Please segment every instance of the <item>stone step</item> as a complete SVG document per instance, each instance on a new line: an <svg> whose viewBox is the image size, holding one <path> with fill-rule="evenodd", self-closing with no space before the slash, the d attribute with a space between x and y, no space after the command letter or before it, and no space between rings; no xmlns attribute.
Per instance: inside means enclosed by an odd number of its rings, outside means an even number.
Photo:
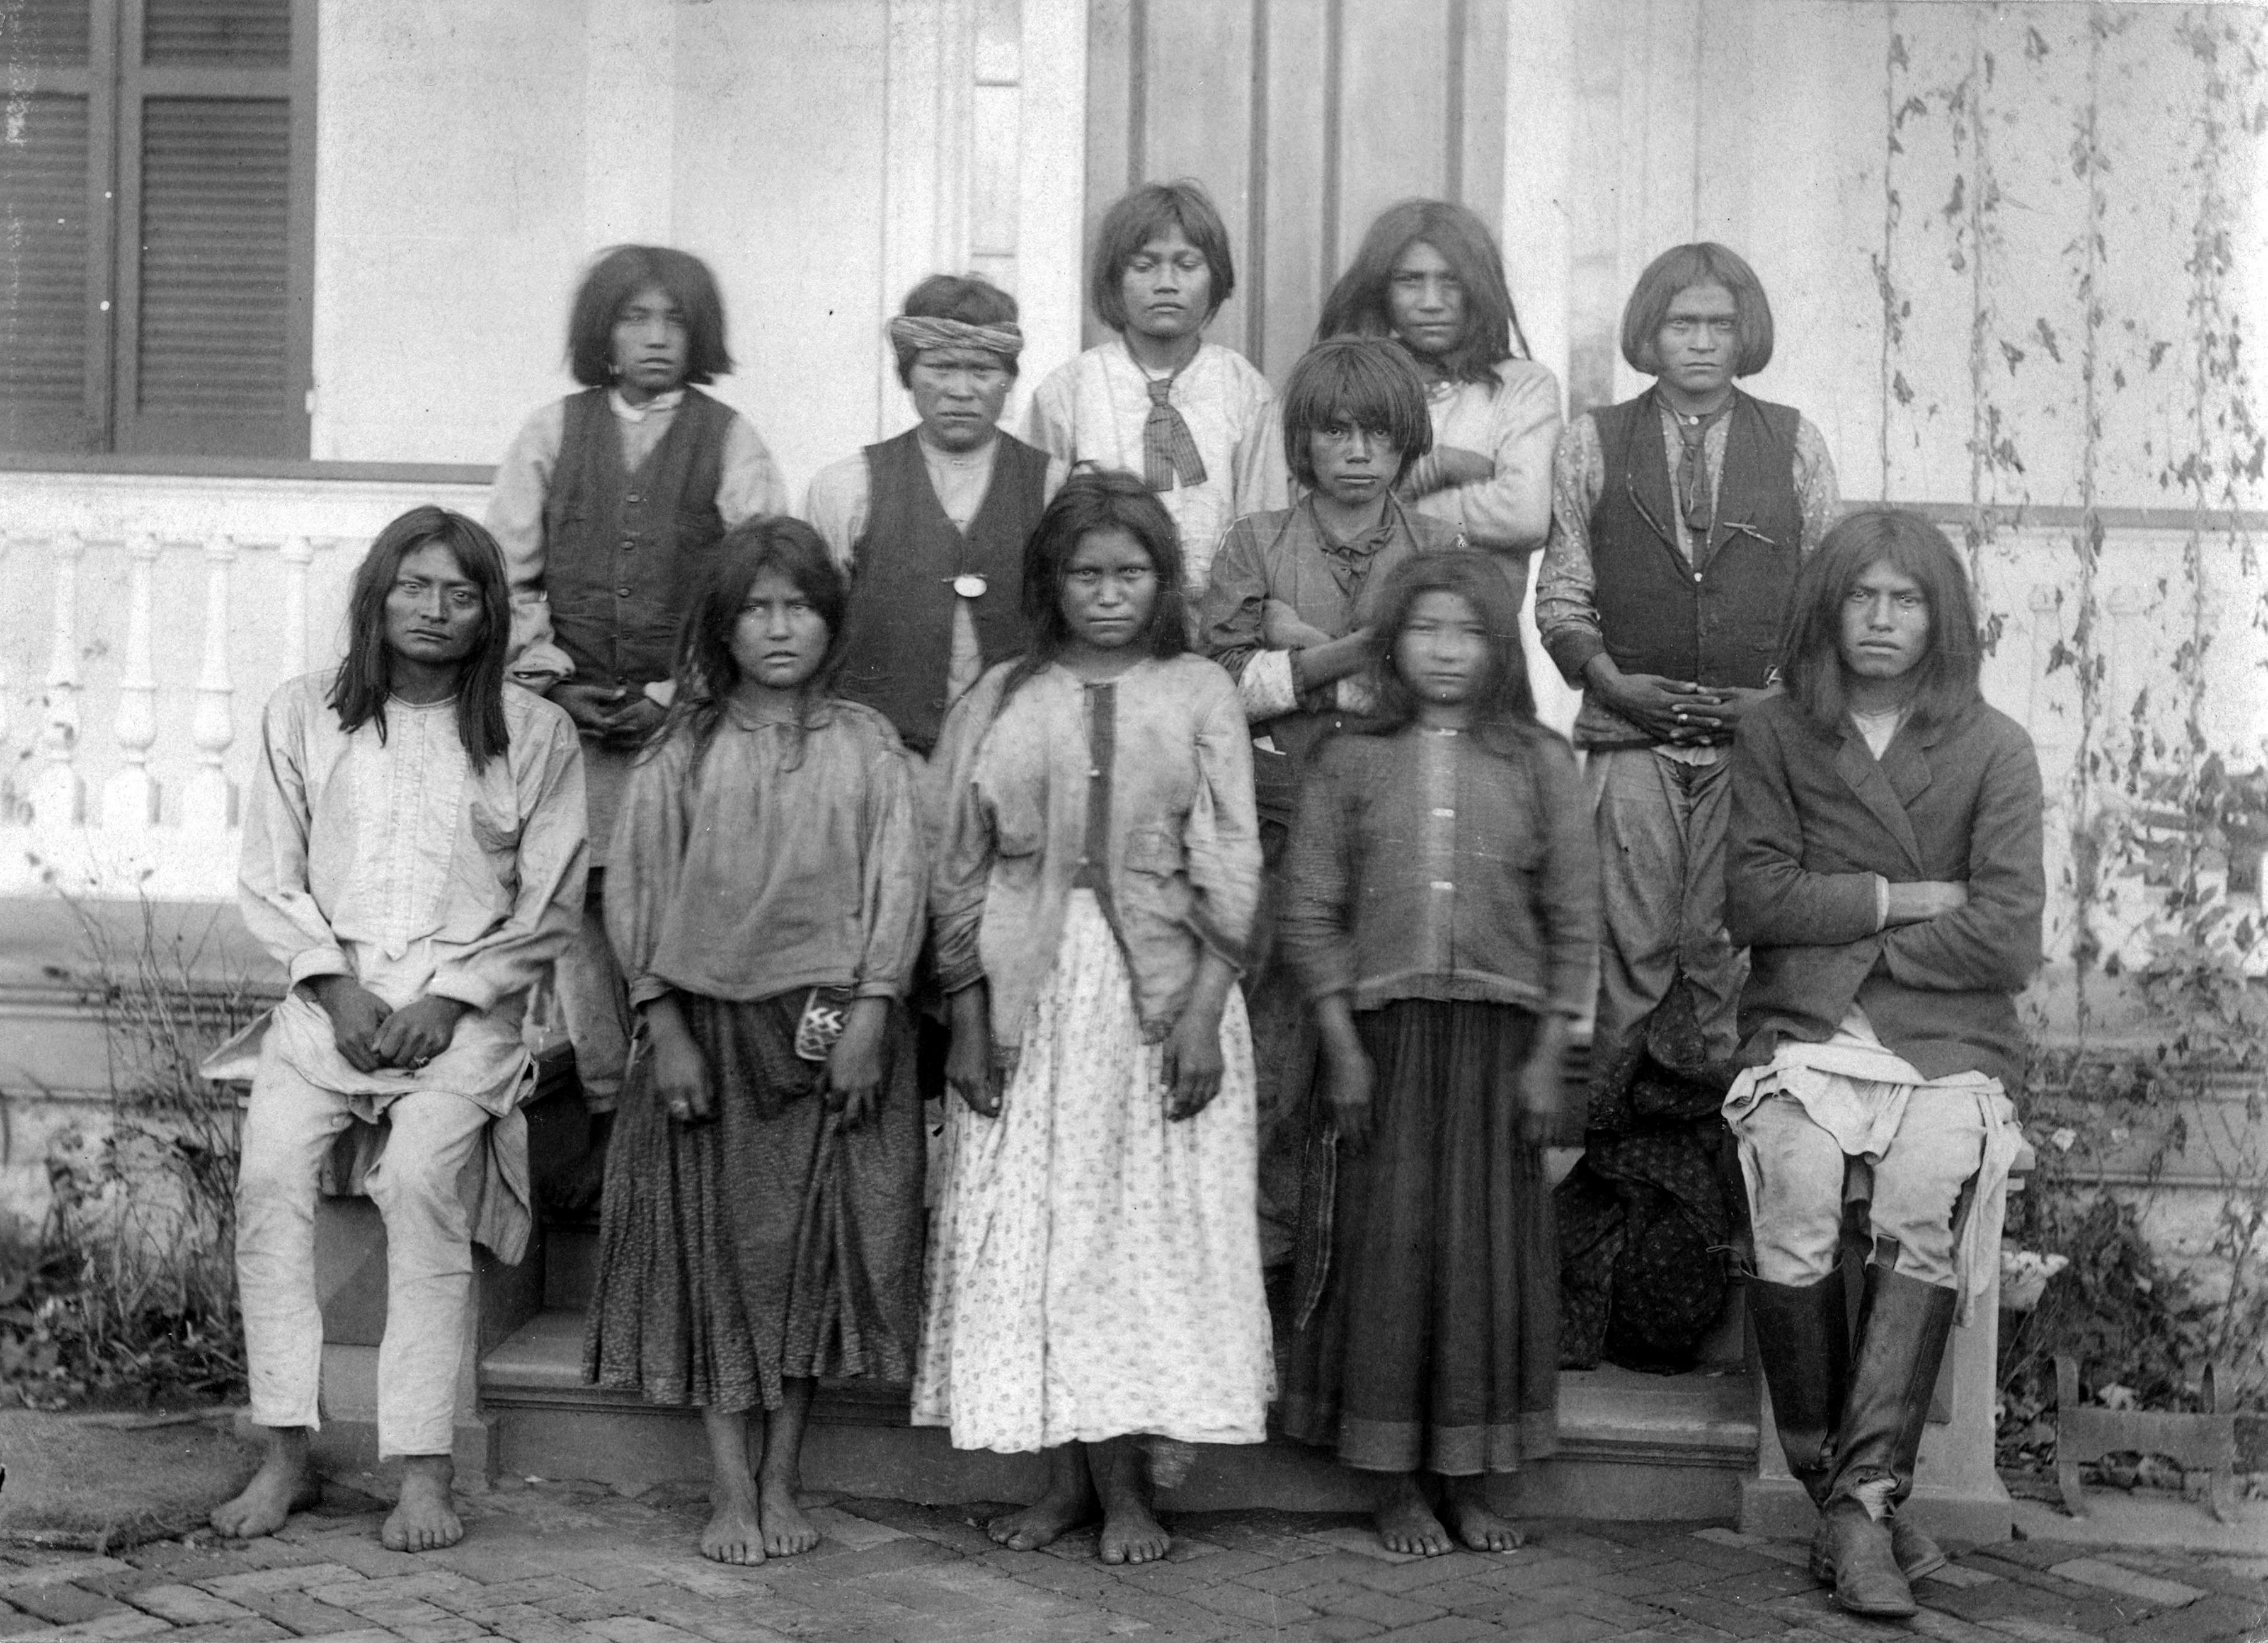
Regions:
<svg viewBox="0 0 2268 1643"><path fill-rule="evenodd" d="M1756 1469L1757 1394L1742 1368L1659 1377L1609 1367L1561 1374L1559 1454L1498 1481L1499 1507L1527 1514L1625 1520L1730 1518L1738 1508L1741 1481ZM637 1485L704 1477L708 1466L701 1422L694 1411L649 1406L634 1395L587 1386L580 1374L584 1317L579 1308L548 1308L486 1354L479 1367L480 1401L499 1473ZM803 1474L810 1488L935 1504L1034 1498L1042 1482L1039 1457L953 1450L943 1431L909 1426L905 1388L823 1386L806 1443ZM1365 1483L1307 1447L1277 1437L1263 1446L1204 1446L1188 1478L1162 1499L1182 1511L1270 1507L1321 1511L1361 1510L1369 1503Z"/></svg>

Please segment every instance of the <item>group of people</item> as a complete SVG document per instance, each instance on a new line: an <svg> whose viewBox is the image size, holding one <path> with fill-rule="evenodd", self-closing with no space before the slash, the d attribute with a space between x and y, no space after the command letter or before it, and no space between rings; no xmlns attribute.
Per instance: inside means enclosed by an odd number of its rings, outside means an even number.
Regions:
<svg viewBox="0 0 2268 1643"><path fill-rule="evenodd" d="M1734 387L1771 357L1771 311L1749 266L1720 245L1677 247L1646 270L1624 312L1623 352L1652 387L1562 429L1557 383L1527 354L1491 236L1461 206L1409 201L1373 225L1283 393L1203 331L1235 284L1227 231L1199 186L1137 188L1100 225L1089 295L1113 335L1038 387L1024 439L998 429L1022 349L1014 299L975 276L924 279L887 330L917 424L821 472L798 519L755 430L700 388L731 367L714 281L683 252L620 247L588 271L569 321L576 394L534 416L498 469L487 525L425 506L381 533L355 579L344 665L287 684L269 705L245 838L244 913L287 970L245 1125L237 1237L261 1472L213 1520L227 1534L266 1533L311 1496L320 1352L312 1212L324 1153L353 1120L378 1121L361 1169L390 1245L378 1442L404 1466L388 1546L453 1544L450 1457L475 1239L515 1259L529 1227L521 1023L531 986L555 971L593 1126L579 1193L601 1205L585 1375L703 1413L714 1469L705 1554L747 1565L818 1543L796 1497L801 1434L821 1380L910 1383L913 1417L963 1447L1047 1455L1044 1492L990 1532L1028 1550L1098 1516L1106 1560L1166 1555L1151 1497L1201 1443L1260 1443L1270 1423L1378 1478L1379 1532L1401 1552L1517 1545L1484 1484L1554 1449L1558 1272L1543 1146L1557 1130L1570 1027L1594 1016L1594 1062L1611 1065L1682 978L1718 1061L1753 1212L1751 1310L1783 1441L1822 1512L1815 1561L1848 1607L1895 1614L1937 1551L1899 1511L1948 1325L1984 1282L1972 1232L2006 1171L2021 1046L2013 1001L2037 960L2042 893L2038 772L2022 731L1980 701L1976 622L1961 561L1926 519L1839 508L1824 442L1804 418ZM1538 550L1536 617L1550 659L1584 694L1573 748L1537 721L1517 620ZM1869 1199L1874 1238L1854 1332L1837 1261L1847 1197Z"/></svg>

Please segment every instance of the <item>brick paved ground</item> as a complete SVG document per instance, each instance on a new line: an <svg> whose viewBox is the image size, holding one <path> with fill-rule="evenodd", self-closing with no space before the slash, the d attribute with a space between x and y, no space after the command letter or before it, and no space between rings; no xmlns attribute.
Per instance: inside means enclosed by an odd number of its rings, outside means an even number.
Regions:
<svg viewBox="0 0 2268 1643"><path fill-rule="evenodd" d="M703 1504L694 1492L663 1488L630 1499L591 1486L542 1485L474 1496L468 1539L453 1551L418 1557L384 1551L365 1499L294 1520L279 1536L241 1545L158 1543L116 1556L0 1551L0 1637L252 1643L306 1636L334 1643L772 1643L789 1639L838 1643L1042 1643L1092 1639L1400 1639L1418 1643L1505 1638L1535 1643L1681 1638L1868 1639L1911 1632L1957 1643L2183 1643L2268 1639L2268 1560L2110 1552L2037 1540L1979 1549L1918 1589L1926 1611L1905 1628L1844 1617L1807 1578L1800 1548L1706 1526L1544 1523L1520 1553L1418 1560L1388 1558L1354 1521L1249 1512L1181 1517L1171 1561L1116 1571L1095 1562L1091 1534L1042 1553L1007 1553L984 1538L978 1512L846 1499L818 1513L828 1538L817 1553L742 1572L704 1562L692 1546Z"/></svg>

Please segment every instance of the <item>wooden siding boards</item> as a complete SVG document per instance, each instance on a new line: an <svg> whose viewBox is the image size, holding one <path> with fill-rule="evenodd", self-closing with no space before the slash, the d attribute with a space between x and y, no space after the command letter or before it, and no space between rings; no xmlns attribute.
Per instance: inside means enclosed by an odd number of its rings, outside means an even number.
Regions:
<svg viewBox="0 0 2268 1643"><path fill-rule="evenodd" d="M1108 205L1133 183L1194 175L1208 187L1228 224L1238 262L1239 289L1209 328L1208 338L1242 351L1278 383L1310 340L1323 297L1377 211L1409 195L1461 198L1497 228L1504 180L1508 15L1497 0L1423 0L1391 8L1328 0L1090 0L1087 247ZM1090 345L1106 334L1090 313L1084 335Z"/></svg>

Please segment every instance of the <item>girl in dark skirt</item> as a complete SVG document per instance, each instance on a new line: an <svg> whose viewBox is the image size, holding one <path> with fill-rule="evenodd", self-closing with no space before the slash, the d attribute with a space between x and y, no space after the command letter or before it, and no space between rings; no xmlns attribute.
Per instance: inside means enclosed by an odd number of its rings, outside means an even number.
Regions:
<svg viewBox="0 0 2268 1643"><path fill-rule="evenodd" d="M1326 744L1310 769L1291 843L1282 938L1316 1002L1330 1131L1315 1140L1306 1197L1283 1425L1293 1438L1334 1448L1345 1465L1381 1474L1376 1521L1387 1548L1407 1553L1510 1550L1521 1533L1487 1507L1484 1480L1556 1447L1557 1262L1541 1149L1557 1115L1566 1022L1583 1008L1595 924L1597 865L1572 752L1535 720L1509 585L1490 560L1462 550L1417 557L1398 569L1383 592L1374 665L1381 718ZM1418 1484L1421 1470L1445 1479L1439 1514Z"/></svg>
<svg viewBox="0 0 2268 1643"><path fill-rule="evenodd" d="M626 1089L604 1191L600 1270L585 1338L585 1377L658 1404L701 1407L711 1444L713 1514L701 1538L704 1555L738 1565L811 1550L820 1536L796 1502L800 1442L816 1377L911 1381L919 1324L924 1140L904 999L922 935L925 873L909 761L881 714L828 694L848 588L820 538L801 522L772 517L740 526L721 544L677 645L678 695L652 748L633 771L613 843L607 926L640 1016L643 1047ZM760 1467L751 1475L748 1412L764 1410Z"/></svg>

